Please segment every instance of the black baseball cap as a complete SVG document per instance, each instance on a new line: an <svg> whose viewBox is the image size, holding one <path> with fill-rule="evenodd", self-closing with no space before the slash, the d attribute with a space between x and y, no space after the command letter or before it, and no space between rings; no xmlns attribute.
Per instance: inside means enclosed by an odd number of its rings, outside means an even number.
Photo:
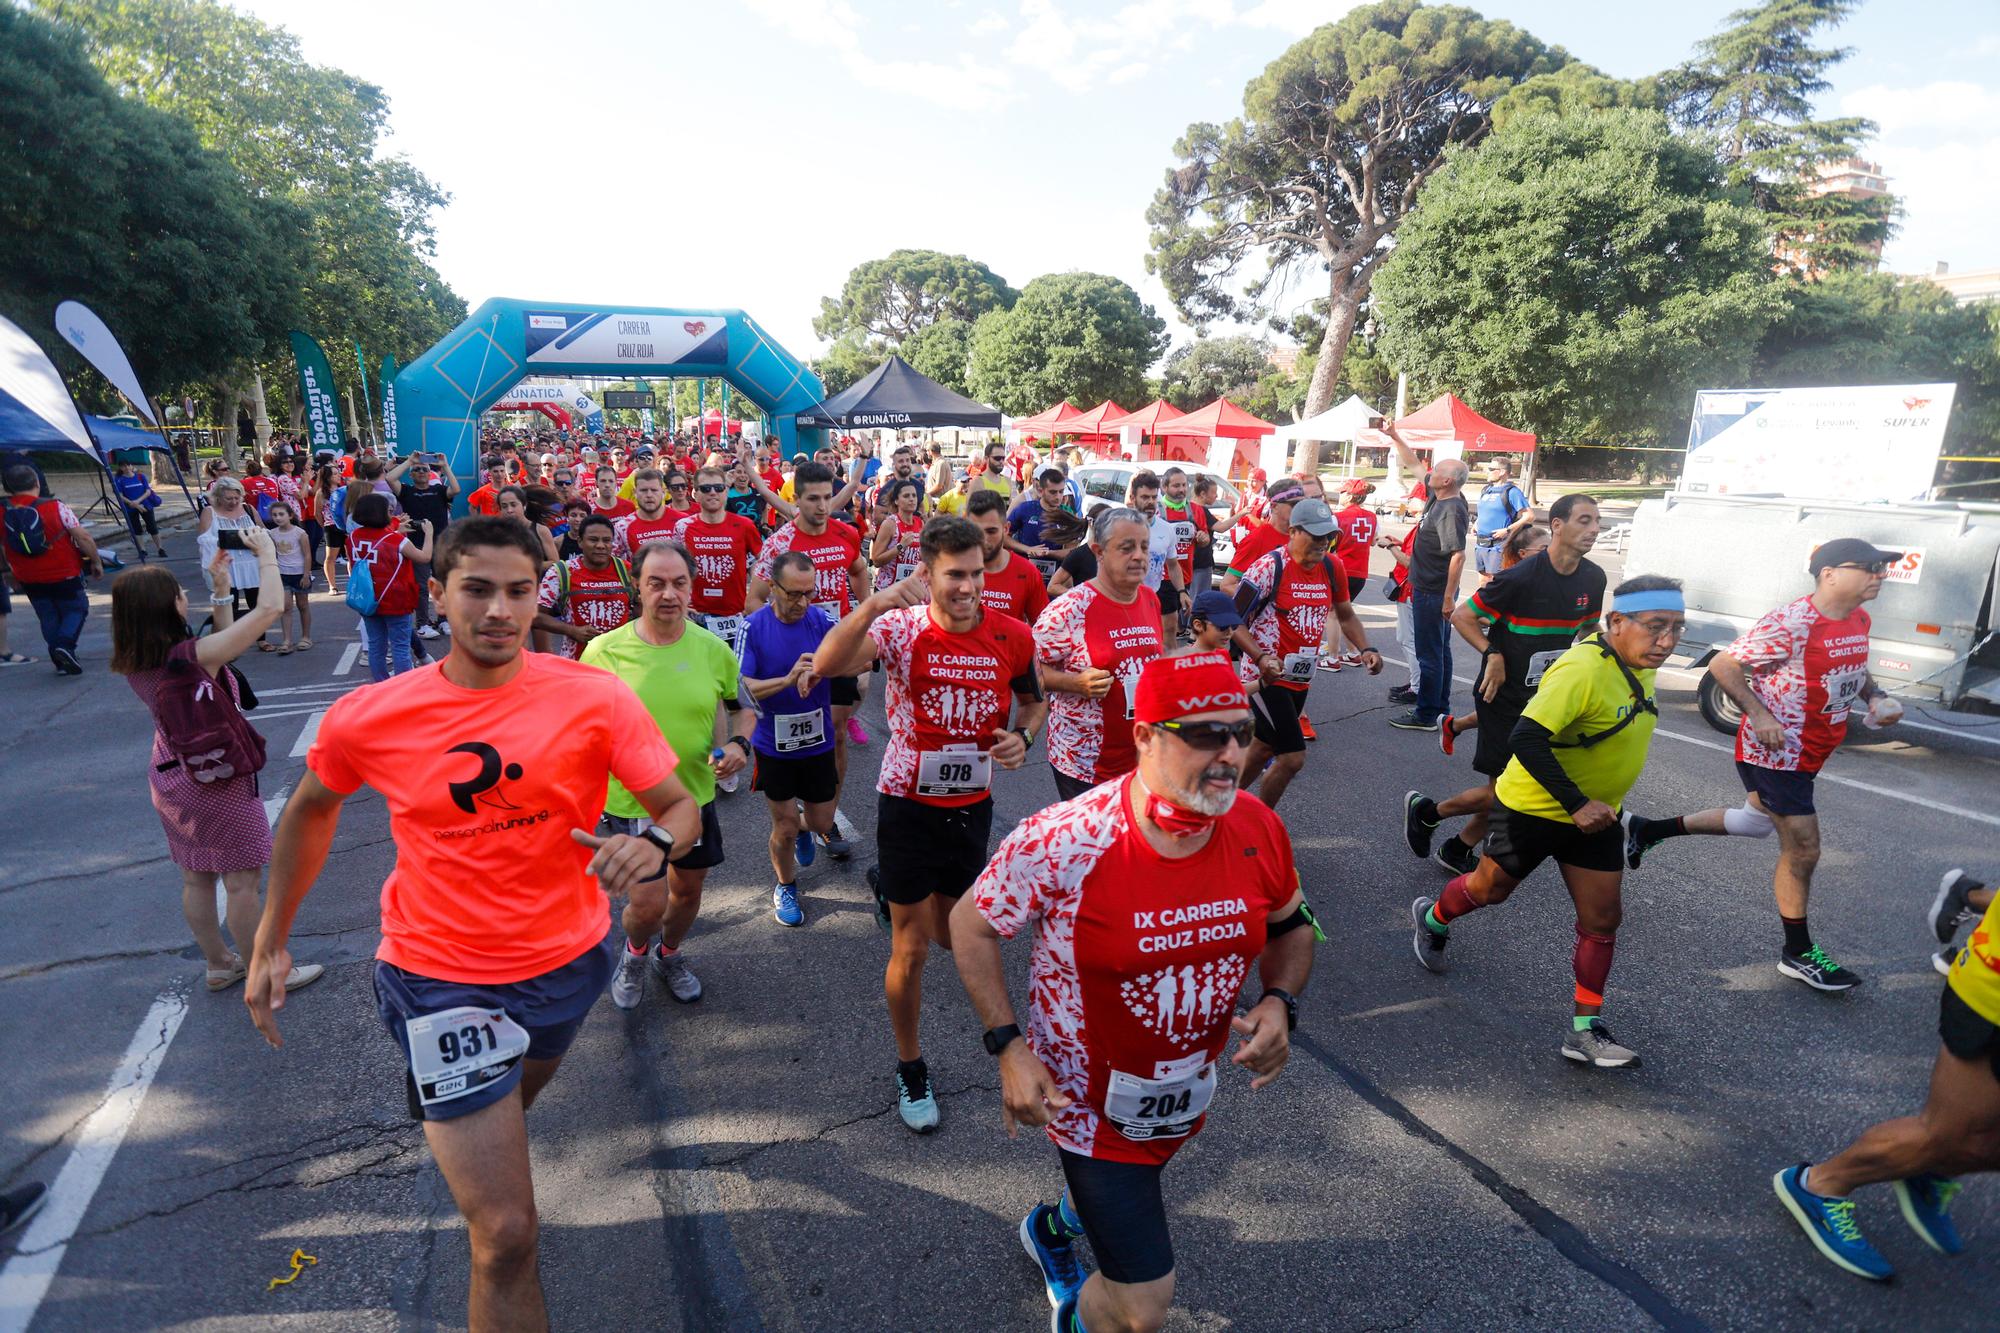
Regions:
<svg viewBox="0 0 2000 1333"><path fill-rule="evenodd" d="M1822 544L1813 551L1808 561L1808 571L1815 576L1823 569L1846 564L1894 564L1903 558L1904 552L1883 550L1864 540L1856 538L1839 538Z"/></svg>

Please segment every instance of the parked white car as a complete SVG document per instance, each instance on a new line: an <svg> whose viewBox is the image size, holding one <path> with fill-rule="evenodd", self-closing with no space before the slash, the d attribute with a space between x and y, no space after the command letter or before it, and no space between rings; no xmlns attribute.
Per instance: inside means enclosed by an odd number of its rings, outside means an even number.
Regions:
<svg viewBox="0 0 2000 1333"><path fill-rule="evenodd" d="M1223 474L1204 464L1159 461L1143 463L1119 460L1085 462L1071 473L1083 491L1083 515L1087 518L1103 506L1124 504L1132 476L1143 469L1161 474L1169 467L1178 467L1190 477L1190 489L1196 477L1209 476L1217 482L1217 503L1209 507L1213 521L1215 565L1218 571L1225 567L1234 545L1221 527L1240 500L1240 492Z"/></svg>

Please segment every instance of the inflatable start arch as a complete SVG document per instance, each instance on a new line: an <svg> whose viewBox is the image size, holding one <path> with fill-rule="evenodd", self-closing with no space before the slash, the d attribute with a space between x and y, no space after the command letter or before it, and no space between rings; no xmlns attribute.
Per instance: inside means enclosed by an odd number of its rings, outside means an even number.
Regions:
<svg viewBox="0 0 2000 1333"><path fill-rule="evenodd" d="M398 374L394 382L398 435L408 448L444 454L458 477L477 476L478 416L526 376L600 375L619 378L720 378L774 419L778 439L787 456L802 452L797 415L821 404L825 392L819 379L741 311L587 306L493 298L482 304L460 325Z"/></svg>

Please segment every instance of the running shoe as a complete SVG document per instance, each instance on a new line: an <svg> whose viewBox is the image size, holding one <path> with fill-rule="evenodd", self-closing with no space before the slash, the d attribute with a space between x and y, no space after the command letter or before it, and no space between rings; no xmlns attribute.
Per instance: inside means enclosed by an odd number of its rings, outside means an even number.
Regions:
<svg viewBox="0 0 2000 1333"><path fill-rule="evenodd" d="M31 1182L20 1186L0 1192L0 1234L9 1231L25 1222L42 1208L48 1197L48 1187L40 1182Z"/></svg>
<svg viewBox="0 0 2000 1333"><path fill-rule="evenodd" d="M1346 664L1345 659L1338 656L1330 655L1319 658L1317 665L1318 670L1331 673L1338 672Z"/></svg>
<svg viewBox="0 0 2000 1333"><path fill-rule="evenodd" d="M1408 685L1391 687L1387 693L1388 701L1393 704L1412 705L1418 700L1418 691Z"/></svg>
<svg viewBox="0 0 2000 1333"><path fill-rule="evenodd" d="M1073 1333L1076 1327L1075 1318L1079 1295L1071 1295L1052 1311L1050 1326L1051 1333Z"/></svg>
<svg viewBox="0 0 2000 1333"><path fill-rule="evenodd" d="M1424 720L1414 708L1393 715L1387 720L1393 728L1418 731L1429 731L1436 730L1439 724L1438 719Z"/></svg>
<svg viewBox="0 0 2000 1333"><path fill-rule="evenodd" d="M1926 1174L1892 1182L1903 1218L1932 1249L1947 1255L1955 1255L1963 1251L1963 1243L1949 1215L1950 1205L1961 1187L1957 1180Z"/></svg>
<svg viewBox="0 0 2000 1333"><path fill-rule="evenodd" d="M802 827L795 839L794 847L796 860L801 867L809 867L816 861L817 845L814 835L808 830Z"/></svg>
<svg viewBox="0 0 2000 1333"><path fill-rule="evenodd" d="M1821 991L1839 992L1851 989L1861 984L1862 980L1857 974L1843 967L1827 956L1821 947L1815 944L1804 955L1782 952L1777 968L1780 973Z"/></svg>
<svg viewBox="0 0 2000 1333"><path fill-rule="evenodd" d="M1449 940L1449 931L1441 933L1430 928L1425 919L1427 913L1435 901L1432 897L1422 896L1412 901L1411 912L1414 930L1413 947L1420 964L1433 973L1445 972L1444 952Z"/></svg>
<svg viewBox="0 0 2000 1333"><path fill-rule="evenodd" d="M1966 874L1963 869L1953 868L1942 877L1937 894L1928 912L1928 921L1939 944L1949 944L1959 927L1975 919L1979 915L1967 905L1967 894L1984 886Z"/></svg>
<svg viewBox="0 0 2000 1333"><path fill-rule="evenodd" d="M1058 1309L1080 1289L1085 1279L1074 1249L1073 1238L1059 1235L1052 1222L1058 1208L1047 1204L1038 1204L1023 1219L1019 1227L1020 1244L1040 1269L1051 1306Z"/></svg>
<svg viewBox="0 0 2000 1333"><path fill-rule="evenodd" d="M864 747L868 745L870 739L858 716L850 716L846 724L848 739L854 745Z"/></svg>
<svg viewBox="0 0 2000 1333"><path fill-rule="evenodd" d="M1339 661L1341 666L1345 668L1358 668L1363 666L1363 660L1359 652L1350 652L1340 656Z"/></svg>
<svg viewBox="0 0 2000 1333"><path fill-rule="evenodd" d="M908 1085L899 1067L896 1076L899 1115L906 1127L919 1134L927 1134L936 1128L940 1120L940 1110L929 1075L925 1073L920 1088Z"/></svg>
<svg viewBox="0 0 2000 1333"><path fill-rule="evenodd" d="M1931 957L1932 966L1940 976L1949 977L1955 957L1955 949L1949 947L1935 951Z"/></svg>
<svg viewBox="0 0 2000 1333"><path fill-rule="evenodd" d="M678 952L667 953L663 946L657 946L653 954L654 969L674 999L682 1003L693 1003L700 999L703 992L701 983Z"/></svg>
<svg viewBox="0 0 2000 1333"><path fill-rule="evenodd" d="M643 997L646 959L645 954L633 954L629 948L621 950L621 957L610 986L611 999L616 1007L628 1010L638 1007Z"/></svg>
<svg viewBox="0 0 2000 1333"><path fill-rule="evenodd" d="M1453 755L1455 748L1456 729L1454 719L1448 715L1440 719L1438 728L1440 748L1443 754L1448 757Z"/></svg>
<svg viewBox="0 0 2000 1333"><path fill-rule="evenodd" d="M837 861L845 861L852 855L852 848L849 840L841 836L836 826L835 833L826 836L814 835L826 850L831 858Z"/></svg>
<svg viewBox="0 0 2000 1333"><path fill-rule="evenodd" d="M879 865L871 865L866 872L866 880L873 896L875 920L879 928L886 932L892 929L892 922L887 903L880 886Z"/></svg>
<svg viewBox="0 0 2000 1333"><path fill-rule="evenodd" d="M1421 860L1430 855L1433 837L1439 825L1436 819L1427 820L1420 813L1423 806L1430 804L1421 792L1413 790L1406 792L1404 804L1406 842L1413 854Z"/></svg>
<svg viewBox="0 0 2000 1333"><path fill-rule="evenodd" d="M1618 1044L1613 1038L1608 1026L1600 1019L1593 1019L1588 1028L1581 1030L1572 1029L1565 1036L1562 1046L1562 1055L1571 1061L1595 1068L1616 1068L1637 1067L1641 1062L1637 1053Z"/></svg>
<svg viewBox="0 0 2000 1333"><path fill-rule="evenodd" d="M1299 725L1303 738L1309 742L1317 742L1319 738L1314 726L1310 719L1301 713L1299 717Z"/></svg>
<svg viewBox="0 0 2000 1333"><path fill-rule="evenodd" d="M417 636L426 640L436 640L439 636L439 630L433 625L427 623L419 627L416 632Z"/></svg>
<svg viewBox="0 0 2000 1333"><path fill-rule="evenodd" d="M78 677L84 673L84 669L72 651L64 647L56 647L50 650L50 658L59 674Z"/></svg>
<svg viewBox="0 0 2000 1333"><path fill-rule="evenodd" d="M803 926L805 917L799 904L796 884L781 884L775 886L773 894L773 915L779 924L790 927Z"/></svg>
<svg viewBox="0 0 2000 1333"><path fill-rule="evenodd" d="M1628 869L1636 870L1640 867L1643 856L1648 847L1640 841L1637 828L1642 818L1630 811L1621 810L1618 819L1624 835L1624 853L1625 863Z"/></svg>
<svg viewBox="0 0 2000 1333"><path fill-rule="evenodd" d="M1863 1237L1854 1218L1853 1200L1829 1198L1812 1193L1803 1185L1808 1163L1780 1170L1773 1178L1773 1187L1782 1204L1789 1211L1818 1250L1829 1260L1852 1274L1875 1281L1890 1280L1894 1270L1884 1257Z"/></svg>
<svg viewBox="0 0 2000 1333"><path fill-rule="evenodd" d="M1470 874L1479 864L1480 855L1477 849L1466 844L1457 835L1445 839L1440 843L1430 859L1455 875Z"/></svg>

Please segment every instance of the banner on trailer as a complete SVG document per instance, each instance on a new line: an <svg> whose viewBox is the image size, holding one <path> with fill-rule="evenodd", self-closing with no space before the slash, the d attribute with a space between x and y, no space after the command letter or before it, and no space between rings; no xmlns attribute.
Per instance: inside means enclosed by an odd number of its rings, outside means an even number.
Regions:
<svg viewBox="0 0 2000 1333"><path fill-rule="evenodd" d="M54 322L58 332L131 403L135 411L157 428L160 424L122 346L101 319L85 305L74 300L61 302L56 309Z"/></svg>
<svg viewBox="0 0 2000 1333"><path fill-rule="evenodd" d="M315 455L322 450L345 452L346 442L331 369L323 349L309 334L295 330L289 334L298 374L304 421L310 437L310 446Z"/></svg>
<svg viewBox="0 0 2000 1333"><path fill-rule="evenodd" d="M400 455L399 430L396 413L395 378L398 370L393 356L386 356L382 362L380 388L383 429L382 439L387 453L392 456Z"/></svg>
<svg viewBox="0 0 2000 1333"><path fill-rule="evenodd" d="M1905 501L1926 499L1931 491L1956 385L1942 384L1699 391L1678 491L1689 494L1778 496L1796 498Z"/></svg>
<svg viewBox="0 0 2000 1333"><path fill-rule="evenodd" d="M728 357L727 321L721 315L689 316L611 312L580 313L527 310L523 312L527 361L535 365L559 365L725 363Z"/></svg>

